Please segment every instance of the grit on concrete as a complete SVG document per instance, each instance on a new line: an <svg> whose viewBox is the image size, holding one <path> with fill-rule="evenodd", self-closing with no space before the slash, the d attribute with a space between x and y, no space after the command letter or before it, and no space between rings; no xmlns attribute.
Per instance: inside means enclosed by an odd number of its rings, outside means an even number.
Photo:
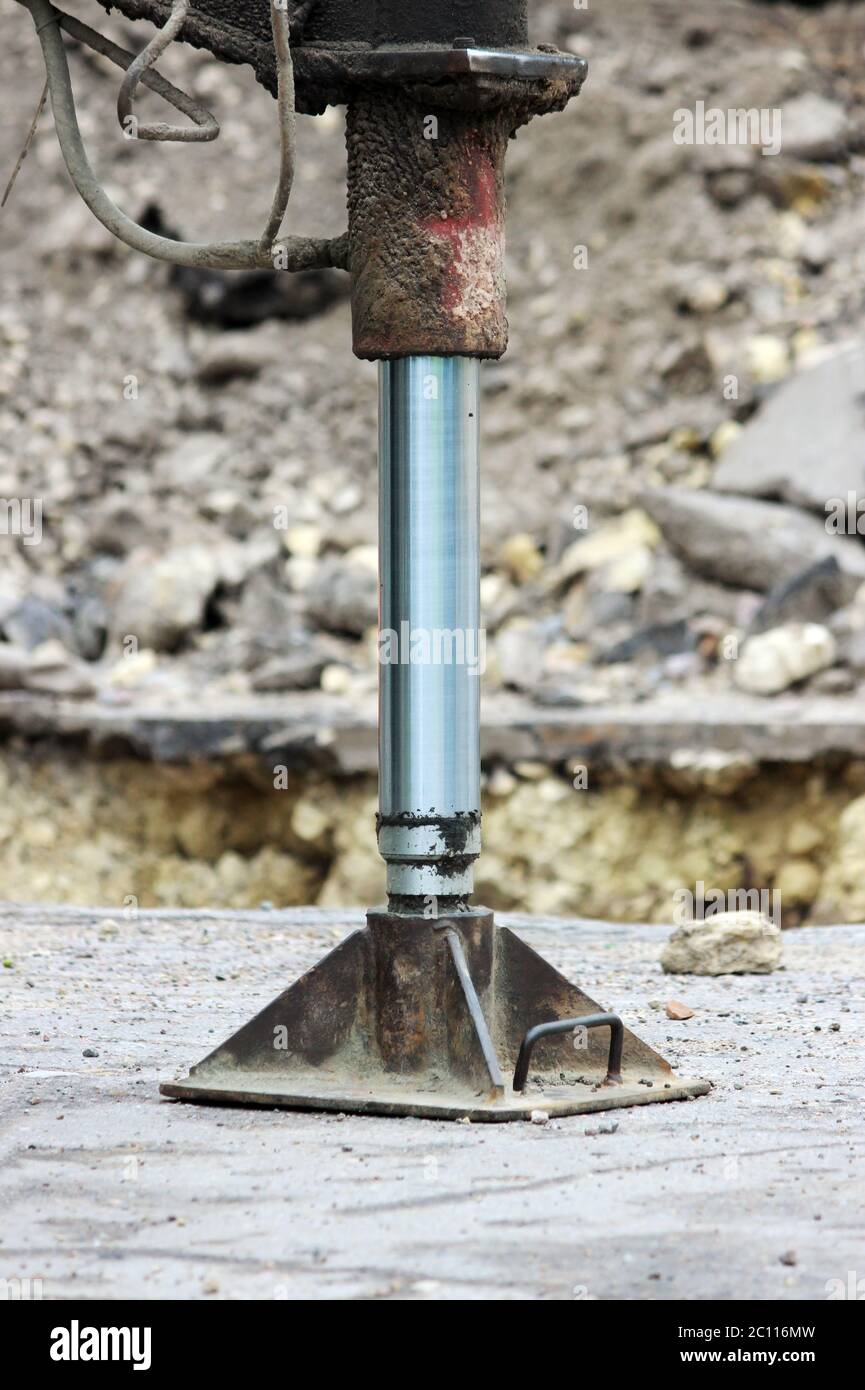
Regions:
<svg viewBox="0 0 865 1390"><path fill-rule="evenodd" d="M503 917L601 1003L616 1010L685 1073L713 1078L715 1090L704 1100L535 1124L485 1125L188 1106L159 1099L158 1082L182 1072L317 959L360 915L315 911L140 915L137 920L77 909L1 908L3 1094L0 1103L0 1279L42 1278L45 1298L388 1299L825 1299L827 1280L865 1277L865 1128L862 1025L865 1012L865 926L808 928L785 934L785 968L771 977L664 978L657 963L664 928ZM649 1001L684 1000L696 1015L676 1024Z"/></svg>

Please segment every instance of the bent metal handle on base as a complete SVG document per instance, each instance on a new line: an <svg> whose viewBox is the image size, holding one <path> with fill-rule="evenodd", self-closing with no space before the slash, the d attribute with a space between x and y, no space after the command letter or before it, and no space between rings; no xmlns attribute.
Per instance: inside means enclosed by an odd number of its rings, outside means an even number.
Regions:
<svg viewBox="0 0 865 1390"><path fill-rule="evenodd" d="M582 1029L586 1030L609 1025L611 1034L607 1073L603 1085L622 1085L621 1071L624 1036L624 1027L621 1019L616 1015L609 1013L599 1013L569 1020L560 1020L537 1025L528 1031L521 1045L513 1078L513 1091L522 1092L526 1084L532 1051L536 1043L544 1038Z"/></svg>

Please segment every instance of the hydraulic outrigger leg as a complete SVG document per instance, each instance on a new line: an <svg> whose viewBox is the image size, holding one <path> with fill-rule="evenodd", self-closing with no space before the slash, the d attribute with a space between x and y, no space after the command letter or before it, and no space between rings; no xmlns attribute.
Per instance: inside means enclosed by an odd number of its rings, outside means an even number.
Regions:
<svg viewBox="0 0 865 1390"><path fill-rule="evenodd" d="M707 1082L678 1080L664 1060L569 982L484 909L471 909L472 865L480 849L478 449L478 361L469 358L415 357L382 364L380 446L381 653L379 845L387 864L389 907L368 912L368 922L199 1065L185 1082L162 1085L162 1094L179 1099L494 1121L524 1118L534 1110L564 1114L687 1098L707 1091Z"/></svg>
<svg viewBox="0 0 865 1390"><path fill-rule="evenodd" d="M481 908L471 907L473 864L480 850L479 687L484 655L479 610L479 379L482 359L499 357L505 349L503 254L503 166L508 137L535 113L562 107L582 84L586 64L570 55L509 47L496 51L466 39L454 45L412 44L331 53L329 80L349 90L349 249L356 353L380 363L380 851L387 864L389 906L368 912L368 922L179 1081L161 1086L163 1095L185 1100L496 1121L523 1118L535 1110L565 1114L694 1097L708 1090L708 1082L678 1079L661 1057Z"/></svg>

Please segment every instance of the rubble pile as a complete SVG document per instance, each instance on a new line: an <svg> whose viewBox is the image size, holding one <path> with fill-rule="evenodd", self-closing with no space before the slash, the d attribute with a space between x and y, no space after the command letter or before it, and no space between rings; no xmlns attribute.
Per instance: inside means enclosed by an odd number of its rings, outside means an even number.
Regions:
<svg viewBox="0 0 865 1390"><path fill-rule="evenodd" d="M860 232L865 183L863 80L848 56L865 19L847 6L823 7L820 18L756 4L679 6L624 3L585 15L562 3L538 7L539 37L588 53L593 75L583 98L558 119L572 124L571 160L563 165L561 132L540 123L519 135L510 160L512 354L485 370L485 615L488 688L514 688L545 706L647 700L673 690L853 693L865 674L865 527L865 405L865 253ZM335 273L279 293L266 280L177 286L166 268L133 260L72 200L46 120L3 225L38 223L6 256L0 373L0 499L25 499L41 511L4 544L0 589L0 689L113 701L318 689L363 698L376 686L374 370L349 357L345 301ZM675 142L675 111L720 93L783 113L781 150ZM190 83L217 106L240 156L240 205L255 199L259 181L247 160L272 116L264 98L246 101L248 77L184 51ZM341 115L304 123L297 201L313 224L341 215ZM178 150L131 149L97 128L110 85L98 64L80 86L82 107L110 176L150 191ZM201 150L202 188L173 187L170 218L192 233L208 193L229 221L248 212L228 199L230 163ZM15 72L19 104L39 66L26 27L9 24L11 46L0 61ZM814 95L815 62L830 95Z"/></svg>

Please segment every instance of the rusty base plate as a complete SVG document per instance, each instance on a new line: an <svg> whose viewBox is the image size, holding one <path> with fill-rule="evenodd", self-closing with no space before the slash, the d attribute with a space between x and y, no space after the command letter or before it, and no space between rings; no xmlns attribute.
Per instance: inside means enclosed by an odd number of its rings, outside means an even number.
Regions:
<svg viewBox="0 0 865 1390"><path fill-rule="evenodd" d="M659 1090L629 1085L601 1094L594 1093L590 1087L561 1087L558 1093L534 1087L521 1095L509 1090L499 1099L470 1098L464 1099L404 1087L384 1085L374 1092L334 1082L332 1089L326 1089L312 1076L308 1076L308 1091L299 1077L297 1087L280 1087L265 1077L245 1076L241 1085L237 1076L215 1074L207 1085L195 1080L162 1084L161 1093L168 1098L204 1103L426 1118L495 1123L529 1118L534 1111L542 1111L552 1116L565 1116L668 1101L687 1100L707 1093L711 1084L705 1080L676 1080Z"/></svg>
<svg viewBox="0 0 865 1390"><path fill-rule="evenodd" d="M496 1122L527 1118L535 1109L560 1116L696 1097L710 1090L709 1081L677 1079L667 1062L634 1034L624 1030L620 1083L609 1079L610 1030L596 1027L541 1037L532 1050L526 1086L517 1092L513 1086L514 1069L523 1039L535 1025L599 1014L598 1006L506 928L495 926L491 912L477 910L437 920L370 911L367 928L352 933L315 967L194 1068L186 1081L162 1084L161 1093L169 1098L198 1102Z"/></svg>

